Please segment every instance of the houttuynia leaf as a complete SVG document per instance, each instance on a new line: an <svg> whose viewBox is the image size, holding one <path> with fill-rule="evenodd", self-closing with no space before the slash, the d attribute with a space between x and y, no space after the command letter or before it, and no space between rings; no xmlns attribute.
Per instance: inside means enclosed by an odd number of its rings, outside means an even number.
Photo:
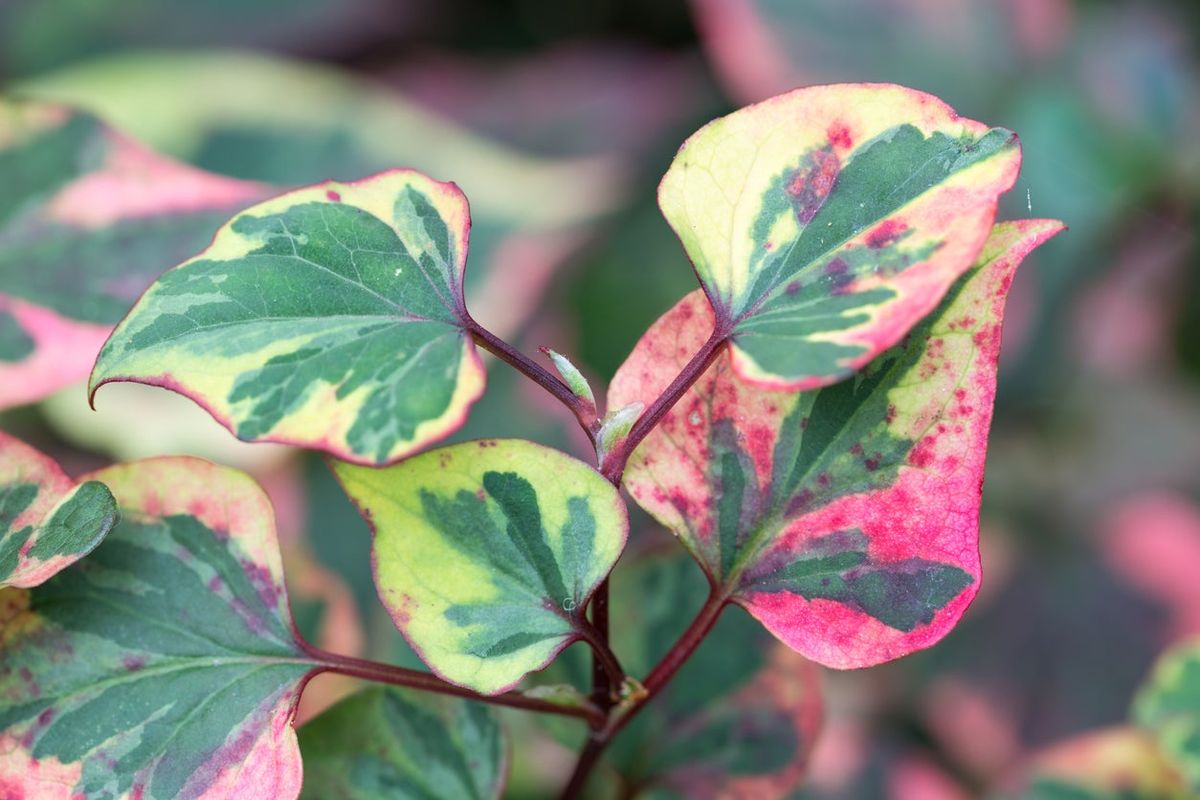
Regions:
<svg viewBox="0 0 1200 800"><path fill-rule="evenodd" d="M684 245L724 332L732 335L732 366L743 378L765 388L795 391L828 385L854 372L895 343L936 305L953 282L973 264L992 227L998 197L1014 184L1020 164L1020 149L1013 132L964 119L934 96L890 84L847 84L800 89L742 109L705 126L685 142L662 181L658 194L662 211Z"/></svg>
<svg viewBox="0 0 1200 800"><path fill-rule="evenodd" d="M577 639L587 600L618 559L629 529L625 508L615 488L590 466L557 451L520 440L480 440L433 450L381 471L341 463L333 465L341 484L374 528L373 560L377 589L396 625L433 671L448 680L490 695L513 687L526 673L544 667L560 650Z"/></svg>
<svg viewBox="0 0 1200 800"><path fill-rule="evenodd" d="M1200 793L1200 641L1192 641L1176 647L1160 658L1149 681L1140 691L1135 701L1134 714L1137 722L1154 733L1161 749L1188 783L1192 792Z"/></svg>
<svg viewBox="0 0 1200 800"><path fill-rule="evenodd" d="M117 504L109 489L101 482L92 480L77 484L66 475L53 460L5 433L0 432L0 586L32 587L42 583L93 550L117 521Z"/></svg>
<svg viewBox="0 0 1200 800"><path fill-rule="evenodd" d="M15 796L45 798L103 797L172 800L179 798L295 798L300 790L301 765L292 717L301 685L315 665L294 638L270 507L266 496L245 474L192 458L163 458L108 468L91 476L111 487L121 509L122 521L92 554L35 589L3 589L0 593L0 785Z"/></svg>
<svg viewBox="0 0 1200 800"><path fill-rule="evenodd" d="M936 312L852 379L815 392L772 392L748 385L736 375L725 352L644 441L630 461L625 485L642 506L676 533L716 583L790 647L827 666L845 668L873 665L935 643L954 625L979 588L978 517L987 436L991 415L1004 300L1016 266L1028 252L1062 228L1056 221L1034 220L997 225L974 269L957 282ZM699 292L687 296L652 327L614 378L610 393L610 407L656 396L714 329L713 313Z"/></svg>
<svg viewBox="0 0 1200 800"><path fill-rule="evenodd" d="M162 276L145 294L105 344L92 375L91 390L116 379L172 387L200 403L242 440L291 443L321 449L350 462L378 465L394 461L457 429L484 387L484 370L467 331L462 287L470 222L466 199L454 184L438 182L412 170L394 170L354 183L329 182L291 192L242 212L221 228L209 249Z"/></svg>
<svg viewBox="0 0 1200 800"><path fill-rule="evenodd" d="M263 186L210 174L159 156L111 130L94 117L64 107L0 98L0 313L0 407L35 401L86 376L107 334L156 276L206 245L223 220L239 208L265 195Z"/></svg>
<svg viewBox="0 0 1200 800"><path fill-rule="evenodd" d="M305 780L301 797L307 800L374 800L385 798L488 800L502 796L507 764L507 742L494 716L485 705L448 697L388 687L366 689L346 699L302 727L299 736L305 764Z"/></svg>

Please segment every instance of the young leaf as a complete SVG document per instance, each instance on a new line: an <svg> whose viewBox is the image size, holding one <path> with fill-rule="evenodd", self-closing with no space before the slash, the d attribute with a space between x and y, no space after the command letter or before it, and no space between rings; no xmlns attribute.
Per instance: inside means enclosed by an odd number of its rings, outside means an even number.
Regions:
<svg viewBox="0 0 1200 800"><path fill-rule="evenodd" d="M1149 682L1140 691L1135 701L1134 716L1139 724L1154 732L1162 750L1185 778L1193 792L1200 793L1200 642L1192 642L1172 649L1158 661Z"/></svg>
<svg viewBox="0 0 1200 800"><path fill-rule="evenodd" d="M236 209L264 195L264 186L209 174L161 157L106 127L94 117L62 107L0 98L0 175L4 176L4 195L0 200L0 373L0 408L36 400L85 376L109 331L156 276L205 245L223 220Z"/></svg>
<svg viewBox="0 0 1200 800"><path fill-rule="evenodd" d="M295 734L290 724L300 687L314 665L293 636L269 501L245 474L191 458L164 458L108 468L91 476L112 487L123 519L96 552L34 590L6 589L0 595L0 774L24 796L172 798L295 798L300 788L301 768Z"/></svg>
<svg viewBox="0 0 1200 800"><path fill-rule="evenodd" d="M641 415L644 409L643 404L635 402L627 406L609 412L604 418L596 435L596 455L598 463L603 463L606 456L626 438Z"/></svg>
<svg viewBox="0 0 1200 800"><path fill-rule="evenodd" d="M586 378L567 357L549 348L541 348L543 353L550 358L556 370L575 396L586 403L592 414L596 414L595 399L589 383Z"/></svg>
<svg viewBox="0 0 1200 800"><path fill-rule="evenodd" d="M998 196L1013 186L1021 154L1014 133L961 118L934 96L892 85L851 84L804 88L746 108L708 124L685 142L658 190L661 209L687 250L723 331L732 334L732 366L743 378L765 388L795 391L828 385L854 372L897 341L936 305L953 282L972 265L991 229Z"/></svg>
<svg viewBox="0 0 1200 800"><path fill-rule="evenodd" d="M979 576L977 541L980 492L993 397L1004 299L1016 266L1028 252L1062 228L1058 222L1037 220L998 225L975 268L955 285L945 302L900 345L879 357L853 379L816 392L774 393L746 385L731 370L728 355L722 355L637 450L630 462L625 484L636 500L677 535L714 580L790 647L827 666L846 668L876 664L933 644L953 626L977 591ZM609 402L616 406L658 394L707 336L715 322L699 292L687 297L652 327L613 380Z"/></svg>
<svg viewBox="0 0 1200 800"><path fill-rule="evenodd" d="M462 286L470 222L466 199L453 184L437 182L413 171L394 170L354 183L329 182L282 195L239 214L225 225L207 250L159 278L106 342L91 376L91 393L109 381L126 380L170 387L196 400L242 440L283 442L318 448L355 463L380 464L394 461L455 430L483 389L484 371L468 332Z"/></svg>
<svg viewBox="0 0 1200 800"><path fill-rule="evenodd" d="M366 689L346 699L302 727L298 736L305 763L305 780L301 797L316 800L375 800L379 798L459 798L477 800L501 797L506 773L507 743L491 711L483 704L392 687Z"/></svg>
<svg viewBox="0 0 1200 800"><path fill-rule="evenodd" d="M562 649L578 639L583 610L593 591L614 565L626 540L628 524L625 508L615 488L590 467L555 450L519 440L479 440L437 449L381 471L339 463L333 466L342 485L374 528L373 560L377 589L394 622L432 670L447 680L491 695L509 689L527 673L544 667Z"/></svg>
<svg viewBox="0 0 1200 800"><path fill-rule="evenodd" d="M0 586L32 587L42 583L93 550L117 521L117 504L108 488L98 481L74 482L49 458L14 438L0 431Z"/></svg>

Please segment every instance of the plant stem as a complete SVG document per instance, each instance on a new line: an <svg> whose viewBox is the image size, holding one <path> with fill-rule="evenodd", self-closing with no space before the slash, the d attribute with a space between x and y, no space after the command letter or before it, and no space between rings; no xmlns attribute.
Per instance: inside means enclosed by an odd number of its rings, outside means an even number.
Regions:
<svg viewBox="0 0 1200 800"><path fill-rule="evenodd" d="M606 456L600 469L601 473L615 485L620 484L628 459L641 441L651 432L661 419L706 371L728 340L730 325L718 322L712 334L671 383L640 416L625 439Z"/></svg>
<svg viewBox="0 0 1200 800"><path fill-rule="evenodd" d="M601 727L605 724L607 715L590 702L585 705L570 706L530 697L518 692L509 692L492 696L484 695L446 681L432 674L367 660L343 656L308 647L308 651L322 670L371 681L460 697L485 703L522 709L529 711L567 716L583 719L593 728Z"/></svg>
<svg viewBox="0 0 1200 800"><path fill-rule="evenodd" d="M623 674L619 681L610 674L610 670L605 664L601 653L593 651L592 683L593 687L592 699L602 710L607 711L613 704L612 691L624 678ZM597 588L591 601L591 625L606 650L611 653L609 642L609 579L607 575Z"/></svg>
<svg viewBox="0 0 1200 800"><path fill-rule="evenodd" d="M617 734L656 697L693 653L711 630L728 601L728 593L713 585L706 601L689 626L649 674L644 683L645 693L616 718L609 715L609 722L605 728L593 731L579 757L571 777L561 795L562 800L571 800L580 796L590 775L607 746Z"/></svg>
<svg viewBox="0 0 1200 800"><path fill-rule="evenodd" d="M569 387L557 376L468 317L466 321L466 328L478 345L510 365L539 385L569 409L576 418L580 426L594 444L598 421L595 410L573 393Z"/></svg>
<svg viewBox="0 0 1200 800"><path fill-rule="evenodd" d="M577 628L579 635L591 647L593 654L593 703L606 712L615 702L612 696L612 690L624 682L626 674L615 654L611 649L606 636L602 636L599 630L591 623L581 620Z"/></svg>

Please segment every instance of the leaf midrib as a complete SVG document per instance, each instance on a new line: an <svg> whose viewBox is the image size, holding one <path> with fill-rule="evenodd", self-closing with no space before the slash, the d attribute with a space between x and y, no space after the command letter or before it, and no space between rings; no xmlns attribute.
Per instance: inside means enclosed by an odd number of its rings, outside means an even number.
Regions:
<svg viewBox="0 0 1200 800"><path fill-rule="evenodd" d="M948 174L945 179L915 196L907 202L892 209L884 216L875 218L854 229L851 233L824 250L818 256L784 275L772 283L769 289L765 291L732 320L732 327L735 329L748 318L756 315L757 311L781 286L807 270L813 265L826 259L868 228L881 222L918 202L943 185L951 176L959 174L961 169ZM788 246L786 253L781 253L778 257L786 263L805 232L811 226L811 222L804 226ZM860 153L880 140L885 135L897 129L893 128L882 133L855 150L854 154L839 171L843 171ZM1007 147L1001 147L987 158L967 164L965 168L970 168L986 162L1007 151ZM891 195L915 177L919 170L910 174L907 180L894 186ZM921 165L921 170L936 159L932 157ZM994 127L983 134L985 137ZM822 201L821 209L826 204ZM958 148L948 148L952 151Z"/></svg>

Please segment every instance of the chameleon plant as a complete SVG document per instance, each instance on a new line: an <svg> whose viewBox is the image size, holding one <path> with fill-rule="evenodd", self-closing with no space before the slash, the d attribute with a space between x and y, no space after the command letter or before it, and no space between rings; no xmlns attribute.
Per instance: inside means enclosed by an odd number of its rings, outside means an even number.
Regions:
<svg viewBox="0 0 1200 800"><path fill-rule="evenodd" d="M106 339L90 376L91 397L115 380L165 387L193 399L239 438L317 449L373 530L372 567L380 601L428 671L326 653L300 637L290 612L270 503L246 474L196 459L171 457L111 466L72 482L42 454L3 439L0 504L0 752L0 793L32 798L497 797L504 787L510 746L490 706L509 706L568 724L547 726L580 747L562 796L600 790L621 773L628 796L784 796L798 786L821 715L816 664L838 669L872 666L933 645L952 629L979 590L978 515L1006 295L1019 262L1063 226L1047 219L996 223L997 202L1017 178L1021 153L1014 133L960 117L935 97L899 86L855 84L798 89L708 123L683 144L659 187L659 205L693 264L699 284L648 330L610 383L604 407L568 356L545 349L545 363L525 355L475 321L464 298L471 216L459 187L407 169L288 191L233 215L204 250L158 277ZM435 447L463 424L488 381L484 351L510 365L564 404L595 448L592 464L530 441L487 439ZM622 490L677 538L696 565L634 553L608 585L631 531ZM324 671L378 682L295 732L291 721L307 680ZM0 257L65 220L62 203L47 210L0 207ZM732 653L769 652L741 688L705 684L706 639ZM559 674L564 649L577 642L592 653L591 689L541 683L531 673ZM52 347L27 298L0 307L15 342ZM190 208L208 212L263 187L217 182L210 202L192 196ZM63 148L69 122L55 116L36 121ZM97 197L78 191L69 209L78 220ZM90 311L79 323L112 322Z"/></svg>

